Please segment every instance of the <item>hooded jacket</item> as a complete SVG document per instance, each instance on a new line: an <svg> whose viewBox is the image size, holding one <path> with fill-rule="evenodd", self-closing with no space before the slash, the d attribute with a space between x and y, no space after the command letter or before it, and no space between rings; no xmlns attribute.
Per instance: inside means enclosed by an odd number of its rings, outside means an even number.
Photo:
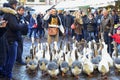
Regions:
<svg viewBox="0 0 120 80"><path fill-rule="evenodd" d="M23 31L26 28L27 24L19 24L19 20L17 19L17 16L16 16L17 15L17 12L11 6L9 8L1 8L1 10L5 12L5 14L4 14L4 20L8 21L8 23L7 23L7 32L6 32L6 36L7 36L8 42L13 42L13 41L16 41L19 40L19 36L20 36L19 31ZM9 9L9 11L7 9ZM8 12L7 11L8 11Z"/></svg>

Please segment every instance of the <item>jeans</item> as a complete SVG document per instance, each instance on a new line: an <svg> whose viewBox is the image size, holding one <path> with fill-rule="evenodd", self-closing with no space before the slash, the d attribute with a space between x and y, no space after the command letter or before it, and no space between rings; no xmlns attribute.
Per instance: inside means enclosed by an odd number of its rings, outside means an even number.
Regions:
<svg viewBox="0 0 120 80"><path fill-rule="evenodd" d="M92 39L96 40L94 33L95 32L88 32L88 34L87 41L91 41Z"/></svg>
<svg viewBox="0 0 120 80"><path fill-rule="evenodd" d="M15 61L16 61L17 51L18 44L17 41L13 41L15 42L9 42L8 46L9 48L8 52L7 57L6 63L3 69L3 72L6 77L11 78L12 78L12 71Z"/></svg>
<svg viewBox="0 0 120 80"><path fill-rule="evenodd" d="M77 33L75 37L77 41L81 41L82 37L82 35L78 34Z"/></svg>
<svg viewBox="0 0 120 80"><path fill-rule="evenodd" d="M67 27L66 28L66 37L68 41L69 37L72 37L70 36L71 34L71 29Z"/></svg>
<svg viewBox="0 0 120 80"><path fill-rule="evenodd" d="M35 39L37 36L37 28L32 28L30 29L29 38L31 38L33 36Z"/></svg>
<svg viewBox="0 0 120 80"><path fill-rule="evenodd" d="M86 41L87 39L87 30L83 30L83 36Z"/></svg>
<svg viewBox="0 0 120 80"><path fill-rule="evenodd" d="M38 29L38 34L40 38L44 37L45 31L44 33L44 29Z"/></svg>
<svg viewBox="0 0 120 80"><path fill-rule="evenodd" d="M113 49L113 45L110 43L114 40L112 38L108 36L108 32L104 32L103 36L104 38L105 43L109 46L108 47L107 49L109 54L112 55Z"/></svg>

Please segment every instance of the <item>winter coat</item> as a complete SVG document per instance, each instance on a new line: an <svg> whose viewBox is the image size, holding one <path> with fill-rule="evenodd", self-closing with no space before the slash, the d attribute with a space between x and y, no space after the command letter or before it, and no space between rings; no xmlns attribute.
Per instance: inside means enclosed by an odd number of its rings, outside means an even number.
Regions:
<svg viewBox="0 0 120 80"><path fill-rule="evenodd" d="M70 28L74 21L74 20L73 16L69 15L66 15L65 18L65 27L66 27Z"/></svg>
<svg viewBox="0 0 120 80"><path fill-rule="evenodd" d="M87 30L89 32L94 32L95 30L95 22L96 24L94 17L93 19L89 19L88 21Z"/></svg>
<svg viewBox="0 0 120 80"><path fill-rule="evenodd" d="M42 26L42 17L41 19L40 15L37 16L37 21L38 29L43 29Z"/></svg>
<svg viewBox="0 0 120 80"><path fill-rule="evenodd" d="M10 7L12 11L7 11L10 13L5 13L4 16L4 20L8 21L7 26L7 30L6 34L8 42L18 41L16 40L18 40L20 35L19 32L20 31L22 31L26 28L27 24L19 24L19 20L18 20L15 12L17 12L15 10Z"/></svg>
<svg viewBox="0 0 120 80"><path fill-rule="evenodd" d="M106 19L104 16L102 16L101 21L100 32L107 32L112 33L114 24L114 20L113 20L112 16L108 15L107 17L106 15Z"/></svg>
<svg viewBox="0 0 120 80"><path fill-rule="evenodd" d="M76 27L74 30L76 34L82 34L83 24L82 26L83 23L82 18L76 18L75 17L74 24Z"/></svg>
<svg viewBox="0 0 120 80"><path fill-rule="evenodd" d="M115 15L112 15L114 21L114 25L115 24L119 23L119 17L116 13Z"/></svg>
<svg viewBox="0 0 120 80"><path fill-rule="evenodd" d="M65 18L63 14L61 13L57 15L60 17L63 27L64 25L65 27Z"/></svg>
<svg viewBox="0 0 120 80"><path fill-rule="evenodd" d="M28 25L26 20L25 19L23 15L20 15L19 12L16 16L18 20L19 24L24 24ZM23 30L21 31L19 31L20 39L22 36L23 35L27 35L28 31L28 26L25 26Z"/></svg>
<svg viewBox="0 0 120 80"><path fill-rule="evenodd" d="M83 30L87 30L88 20L88 19L87 15L83 16L82 15L83 25Z"/></svg>

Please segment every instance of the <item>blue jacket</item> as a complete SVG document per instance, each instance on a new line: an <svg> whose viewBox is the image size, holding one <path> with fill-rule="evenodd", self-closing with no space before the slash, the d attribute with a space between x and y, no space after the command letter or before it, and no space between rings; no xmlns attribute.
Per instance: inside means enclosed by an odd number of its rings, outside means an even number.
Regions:
<svg viewBox="0 0 120 80"><path fill-rule="evenodd" d="M33 26L36 22L33 18L32 16L30 19L30 25L29 23L30 28L33 28Z"/></svg>

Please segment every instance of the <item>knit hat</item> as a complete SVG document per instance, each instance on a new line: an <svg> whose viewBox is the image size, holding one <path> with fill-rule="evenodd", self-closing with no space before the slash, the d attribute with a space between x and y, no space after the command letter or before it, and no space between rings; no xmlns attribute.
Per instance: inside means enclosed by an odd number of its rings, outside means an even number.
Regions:
<svg viewBox="0 0 120 80"><path fill-rule="evenodd" d="M120 27L118 27L117 30L120 30Z"/></svg>
<svg viewBox="0 0 120 80"><path fill-rule="evenodd" d="M16 0L9 0L9 4L11 5L16 4L19 2Z"/></svg>

